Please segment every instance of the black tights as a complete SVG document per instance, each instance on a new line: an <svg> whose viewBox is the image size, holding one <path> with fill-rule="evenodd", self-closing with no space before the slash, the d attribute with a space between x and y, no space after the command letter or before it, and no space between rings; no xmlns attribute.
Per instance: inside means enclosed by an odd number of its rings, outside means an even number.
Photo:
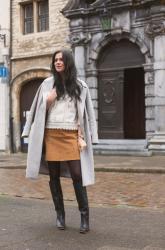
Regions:
<svg viewBox="0 0 165 250"><path fill-rule="evenodd" d="M80 160L69 160L71 161L67 161L68 165L72 180L74 181L72 182L78 182L82 181L81 169ZM49 171L50 181L53 181L60 177L60 162L56 161L48 161L48 165Z"/></svg>

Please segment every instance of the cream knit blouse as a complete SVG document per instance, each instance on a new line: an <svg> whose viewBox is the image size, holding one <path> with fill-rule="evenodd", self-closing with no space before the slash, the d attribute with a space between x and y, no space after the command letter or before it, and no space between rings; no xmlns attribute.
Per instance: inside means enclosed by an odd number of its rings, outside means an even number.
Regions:
<svg viewBox="0 0 165 250"><path fill-rule="evenodd" d="M77 109L75 99L71 99L67 93L66 95L58 100L56 99L53 105L49 108L46 124L46 128L57 129L78 130L77 111Z"/></svg>

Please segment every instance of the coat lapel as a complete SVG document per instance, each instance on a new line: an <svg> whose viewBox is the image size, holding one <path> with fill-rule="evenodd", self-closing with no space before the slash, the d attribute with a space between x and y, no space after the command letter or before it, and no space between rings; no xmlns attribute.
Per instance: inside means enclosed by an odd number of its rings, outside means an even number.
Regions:
<svg viewBox="0 0 165 250"><path fill-rule="evenodd" d="M45 92L50 91L53 87L54 81L54 77L53 76L49 78L45 83L43 87L43 92Z"/></svg>
<svg viewBox="0 0 165 250"><path fill-rule="evenodd" d="M87 89L86 85L84 85L83 81L78 80L79 86L80 84L81 92L80 97L80 101L78 101L78 105L82 115L82 117L84 113L85 103L87 91Z"/></svg>

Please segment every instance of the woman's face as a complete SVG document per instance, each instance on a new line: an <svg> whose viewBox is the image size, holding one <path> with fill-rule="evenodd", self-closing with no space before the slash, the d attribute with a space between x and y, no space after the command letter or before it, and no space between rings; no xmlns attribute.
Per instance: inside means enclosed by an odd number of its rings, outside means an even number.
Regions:
<svg viewBox="0 0 165 250"><path fill-rule="evenodd" d="M64 72L65 68L65 65L64 65L62 52L60 52L56 54L55 57L54 65L55 69L58 73L60 73Z"/></svg>

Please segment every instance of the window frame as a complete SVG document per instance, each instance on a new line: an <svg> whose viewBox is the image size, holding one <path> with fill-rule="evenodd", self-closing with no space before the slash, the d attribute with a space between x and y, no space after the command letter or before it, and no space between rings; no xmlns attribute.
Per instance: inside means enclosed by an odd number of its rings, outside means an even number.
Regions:
<svg viewBox="0 0 165 250"><path fill-rule="evenodd" d="M25 35L34 33L34 8L33 1L25 3L22 5L23 11L23 34ZM27 9L29 5L30 6L32 7L31 12L32 10L32 15L28 17L27 15L26 17L26 7ZM31 30L29 32L28 30L28 24L30 25L29 29Z"/></svg>
<svg viewBox="0 0 165 250"><path fill-rule="evenodd" d="M37 2L37 32L44 32L49 30L49 1L47 0L40 0L38 1ZM43 4L41 3L46 3L47 5L47 12L44 12L44 14L41 13L40 15L40 4ZM44 21L43 23L41 22Z"/></svg>
<svg viewBox="0 0 165 250"><path fill-rule="evenodd" d="M21 33L24 35L29 35L31 34L45 32L49 31L49 19L50 21L49 12L49 0L24 0L19 3L20 5L20 21ZM45 1L46 3L47 11L44 12L43 16L39 13L40 9L40 4L44 3ZM32 15L31 17L26 16L26 12L25 8L29 5L32 5ZM29 18L31 18L31 27L29 32L28 30L27 23L30 22Z"/></svg>

